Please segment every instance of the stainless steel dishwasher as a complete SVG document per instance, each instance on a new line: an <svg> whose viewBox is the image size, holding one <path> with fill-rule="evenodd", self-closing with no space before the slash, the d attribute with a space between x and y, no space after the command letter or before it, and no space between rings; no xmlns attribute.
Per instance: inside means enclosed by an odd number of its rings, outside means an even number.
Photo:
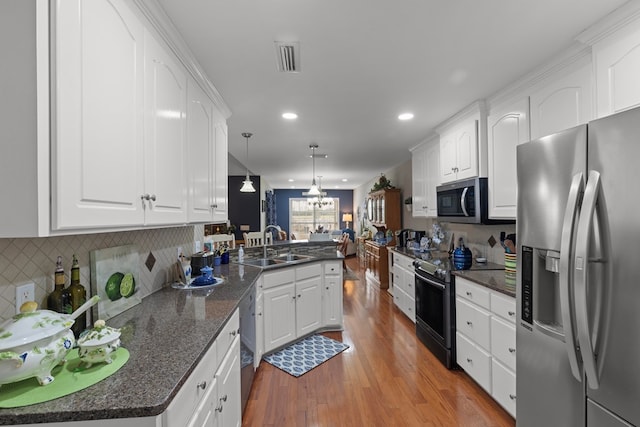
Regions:
<svg viewBox="0 0 640 427"><path fill-rule="evenodd" d="M254 287L242 300L239 305L241 357L241 390L242 412L244 412L253 381L255 369L254 366L254 360L256 345L256 321L255 304L256 292Z"/></svg>

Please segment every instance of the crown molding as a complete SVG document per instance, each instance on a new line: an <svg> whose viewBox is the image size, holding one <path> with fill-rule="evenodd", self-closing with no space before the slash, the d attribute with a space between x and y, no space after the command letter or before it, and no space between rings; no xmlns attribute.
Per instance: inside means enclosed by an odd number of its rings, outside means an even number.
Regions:
<svg viewBox="0 0 640 427"><path fill-rule="evenodd" d="M575 39L580 42L591 46L596 43L616 32L630 23L640 19L640 1L636 0L630 0L619 8L610 13L593 25L578 35Z"/></svg>
<svg viewBox="0 0 640 427"><path fill-rule="evenodd" d="M485 100L477 100L475 101L456 113L452 116L448 118L438 125L435 129L438 134L441 134L447 131L458 123L462 120L470 117L475 116L479 119L482 119L485 114L486 116L486 105Z"/></svg>
<svg viewBox="0 0 640 427"><path fill-rule="evenodd" d="M193 77L212 100L226 120L232 115L231 111L222 97L196 59L191 50L179 33L166 13L156 0L133 0L133 2L173 53Z"/></svg>

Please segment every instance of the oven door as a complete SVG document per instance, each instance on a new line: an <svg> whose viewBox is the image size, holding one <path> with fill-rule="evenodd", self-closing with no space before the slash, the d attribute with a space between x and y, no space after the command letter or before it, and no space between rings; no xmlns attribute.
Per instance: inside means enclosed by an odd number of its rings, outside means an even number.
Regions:
<svg viewBox="0 0 640 427"><path fill-rule="evenodd" d="M449 350L451 347L451 336L450 332L451 322L451 305L449 301L450 297L446 284L428 277L416 271L415 280L416 306L416 322L430 334L434 338L442 344Z"/></svg>

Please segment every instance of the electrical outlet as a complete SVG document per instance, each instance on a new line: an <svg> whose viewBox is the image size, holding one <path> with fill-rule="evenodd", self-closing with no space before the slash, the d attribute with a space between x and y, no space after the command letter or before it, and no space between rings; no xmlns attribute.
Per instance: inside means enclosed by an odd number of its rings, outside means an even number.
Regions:
<svg viewBox="0 0 640 427"><path fill-rule="evenodd" d="M35 287L34 283L27 283L16 287L16 314L20 313L20 307L24 302L29 301L35 301Z"/></svg>

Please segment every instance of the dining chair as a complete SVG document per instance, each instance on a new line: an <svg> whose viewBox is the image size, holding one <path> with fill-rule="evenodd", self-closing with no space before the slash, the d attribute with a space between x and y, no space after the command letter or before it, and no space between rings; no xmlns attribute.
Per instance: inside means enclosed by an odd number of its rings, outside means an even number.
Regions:
<svg viewBox="0 0 640 427"><path fill-rule="evenodd" d="M259 231L260 232L249 232L243 233L245 247L248 248L256 246L263 246L263 236L264 238L263 232ZM273 238L271 233L267 233L267 244L272 244Z"/></svg>
<svg viewBox="0 0 640 427"><path fill-rule="evenodd" d="M225 244L227 244L229 248L234 249L236 248L235 237L233 234L229 235L230 234L214 234L216 235L205 236L205 241L212 241L212 250L218 249Z"/></svg>

